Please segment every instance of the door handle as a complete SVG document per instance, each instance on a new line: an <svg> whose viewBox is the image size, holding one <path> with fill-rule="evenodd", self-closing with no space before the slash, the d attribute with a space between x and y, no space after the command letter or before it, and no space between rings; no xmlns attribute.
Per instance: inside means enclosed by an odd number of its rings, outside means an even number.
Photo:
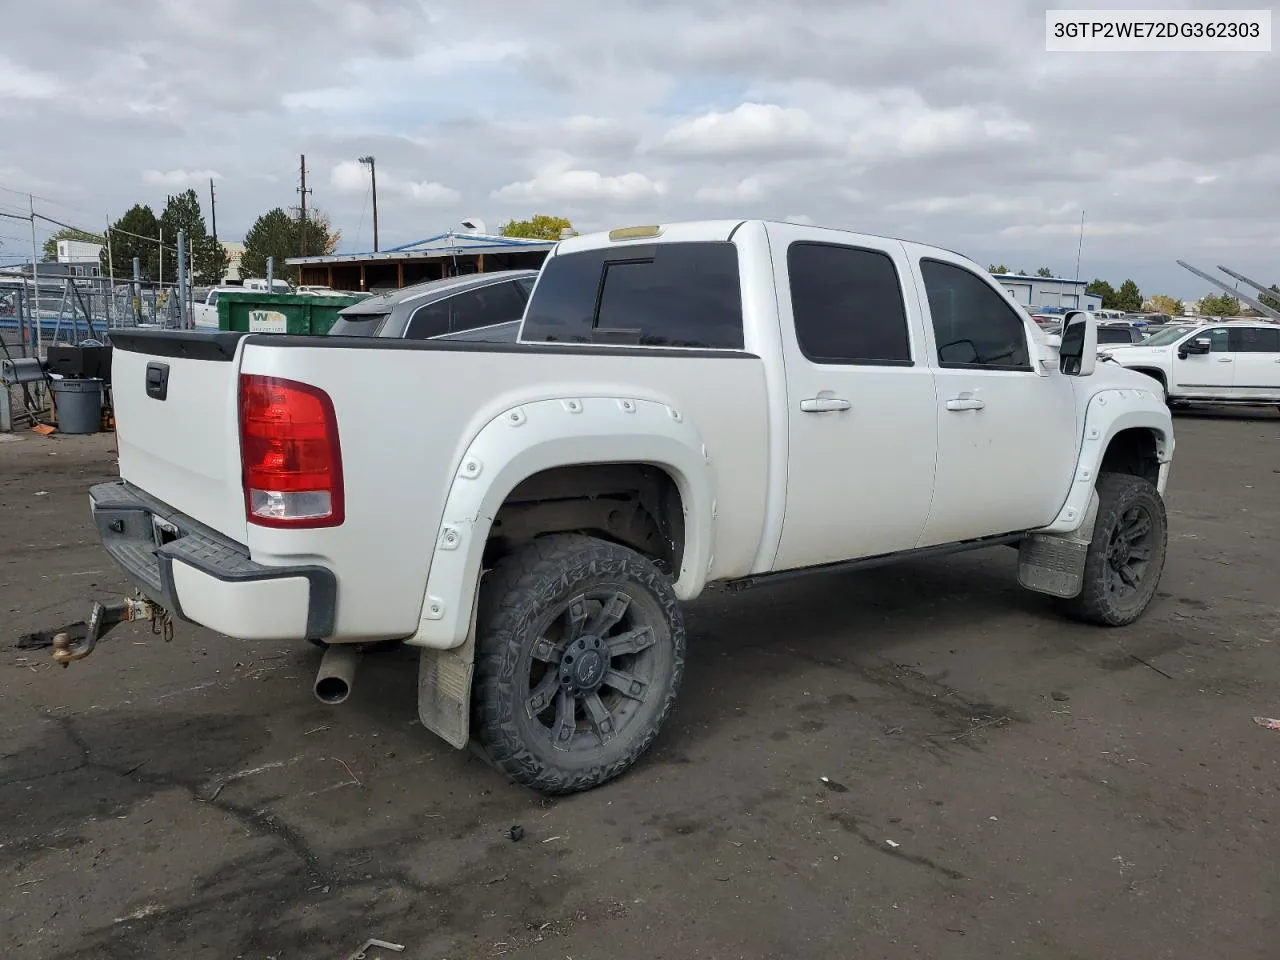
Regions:
<svg viewBox="0 0 1280 960"><path fill-rule="evenodd" d="M946 409L950 411L957 411L980 410L985 409L985 404L983 400L972 398L955 398L946 401Z"/></svg>
<svg viewBox="0 0 1280 960"><path fill-rule="evenodd" d="M1221 357L1217 358L1217 362L1222 363L1228 363L1233 362L1233 358L1229 357Z"/></svg>
<svg viewBox="0 0 1280 960"><path fill-rule="evenodd" d="M800 409L804 412L814 413L843 411L850 409L851 405L850 401L844 399L831 397L806 398L800 402Z"/></svg>

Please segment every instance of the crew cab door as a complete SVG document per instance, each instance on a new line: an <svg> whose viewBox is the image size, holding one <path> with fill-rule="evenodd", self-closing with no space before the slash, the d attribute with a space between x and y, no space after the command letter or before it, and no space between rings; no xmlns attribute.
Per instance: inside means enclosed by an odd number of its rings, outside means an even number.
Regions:
<svg viewBox="0 0 1280 960"><path fill-rule="evenodd" d="M1230 327L1229 342L1234 360L1234 373L1232 385L1232 396L1238 399L1280 400L1280 326L1262 326Z"/></svg>
<svg viewBox="0 0 1280 960"><path fill-rule="evenodd" d="M1179 343L1173 353L1172 367L1173 379L1169 391L1171 395L1191 397L1198 396L1222 398L1232 398L1236 359L1230 340L1230 328L1224 326L1202 328ZM1204 350L1203 341L1208 341L1208 350Z"/></svg>
<svg viewBox="0 0 1280 960"><path fill-rule="evenodd" d="M1041 366L1026 316L1013 306L1001 288L962 257L909 245L912 267L929 319L927 327L938 392L935 411L939 445L933 505L920 541L921 546L963 541L1035 528L1050 523L1058 513L1073 481L1079 445L1072 378Z"/></svg>
<svg viewBox="0 0 1280 960"><path fill-rule="evenodd" d="M914 548L926 519L933 490L937 437L936 398L932 373L926 360L920 309L902 245L896 241L782 224L767 226L773 263L786 382L789 464L784 521L773 569L788 569Z"/></svg>

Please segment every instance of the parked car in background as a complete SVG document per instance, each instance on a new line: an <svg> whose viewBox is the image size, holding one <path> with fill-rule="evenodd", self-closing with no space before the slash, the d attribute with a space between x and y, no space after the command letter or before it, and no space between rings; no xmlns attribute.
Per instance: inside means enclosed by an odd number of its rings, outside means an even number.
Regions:
<svg viewBox="0 0 1280 960"><path fill-rule="evenodd" d="M1170 405L1192 402L1223 404L1280 403L1280 325L1259 321L1235 321L1227 323L1200 325L1178 324L1162 329L1138 345L1108 347L1100 351L1100 357L1152 377L1162 384Z"/></svg>
<svg viewBox="0 0 1280 960"><path fill-rule="evenodd" d="M329 336L366 336L409 339L462 339L514 343L538 270L510 270L448 278L414 285L371 297L340 312L339 318L329 330Z"/></svg>
<svg viewBox="0 0 1280 960"><path fill-rule="evenodd" d="M217 306L221 294L230 292L241 293L253 288L226 285L206 288L204 296L194 302L192 309L194 323L196 327L217 329L219 324Z"/></svg>
<svg viewBox="0 0 1280 960"><path fill-rule="evenodd" d="M1118 344L1138 344L1144 340L1142 331L1137 325L1127 322L1111 322L1109 323L1099 323L1097 329L1099 346Z"/></svg>

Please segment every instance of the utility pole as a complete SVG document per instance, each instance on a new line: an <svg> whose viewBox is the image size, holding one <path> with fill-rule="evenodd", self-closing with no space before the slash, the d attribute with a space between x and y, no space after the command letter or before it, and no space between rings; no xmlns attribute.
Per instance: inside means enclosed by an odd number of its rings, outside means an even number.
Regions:
<svg viewBox="0 0 1280 960"><path fill-rule="evenodd" d="M133 305L136 322L140 324L142 320L141 277L141 267L140 258L135 256L132 260L133 283L132 287L133 295Z"/></svg>
<svg viewBox="0 0 1280 960"><path fill-rule="evenodd" d="M211 208L212 238L216 242L217 240L216 213L216 201L213 178L211 177L209 181Z"/></svg>
<svg viewBox="0 0 1280 960"><path fill-rule="evenodd" d="M187 264L186 233L182 230L178 230L177 271L177 288L178 324L180 329L188 329L188 317L186 299L187 275Z"/></svg>
<svg viewBox="0 0 1280 960"><path fill-rule="evenodd" d="M39 352L42 341L42 330L40 312L40 297L38 275L38 247L37 247L33 196L29 194L29 206L33 257L32 266L34 316L36 336L36 345L35 356L39 358Z"/></svg>
<svg viewBox="0 0 1280 960"><path fill-rule="evenodd" d="M371 155L359 158L359 163L369 165L371 176L372 204L373 224L374 252L378 252L379 247L378 240L378 216L377 209L376 176L375 158Z"/></svg>
<svg viewBox="0 0 1280 960"><path fill-rule="evenodd" d="M307 215L306 205L307 201L307 194L313 192L306 187L306 170L305 155L300 155L300 185L299 189L300 199L299 235L301 256L307 256L307 233L306 229Z"/></svg>
<svg viewBox="0 0 1280 960"><path fill-rule="evenodd" d="M1079 236L1075 277L1075 281L1079 280L1081 256L1082 250L1085 215L1085 211L1082 207L1081 222Z"/></svg>
<svg viewBox="0 0 1280 960"><path fill-rule="evenodd" d="M115 282L114 275L114 264L111 240L111 225L109 219L103 236L106 242L108 265L109 283L107 299L107 316L108 326L112 325L114 317Z"/></svg>

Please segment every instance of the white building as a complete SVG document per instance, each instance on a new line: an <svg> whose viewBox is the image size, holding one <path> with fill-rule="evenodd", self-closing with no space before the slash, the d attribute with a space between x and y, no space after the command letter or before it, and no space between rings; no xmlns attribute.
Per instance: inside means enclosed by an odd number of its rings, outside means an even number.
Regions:
<svg viewBox="0 0 1280 960"><path fill-rule="evenodd" d="M226 272L221 280L223 284L240 281L240 265L245 246L243 242L222 241L221 245L228 256Z"/></svg>
<svg viewBox="0 0 1280 960"><path fill-rule="evenodd" d="M1100 296L1086 293L1087 282L1063 278L1048 278L1015 274L993 274L994 278L1004 287L1014 301L1033 313L1047 308L1051 310L1064 309L1099 310L1102 305Z"/></svg>
<svg viewBox="0 0 1280 960"><path fill-rule="evenodd" d="M71 264L100 264L100 255L105 245L92 242L66 239L59 239L56 245L57 249L56 258L57 262Z"/></svg>

